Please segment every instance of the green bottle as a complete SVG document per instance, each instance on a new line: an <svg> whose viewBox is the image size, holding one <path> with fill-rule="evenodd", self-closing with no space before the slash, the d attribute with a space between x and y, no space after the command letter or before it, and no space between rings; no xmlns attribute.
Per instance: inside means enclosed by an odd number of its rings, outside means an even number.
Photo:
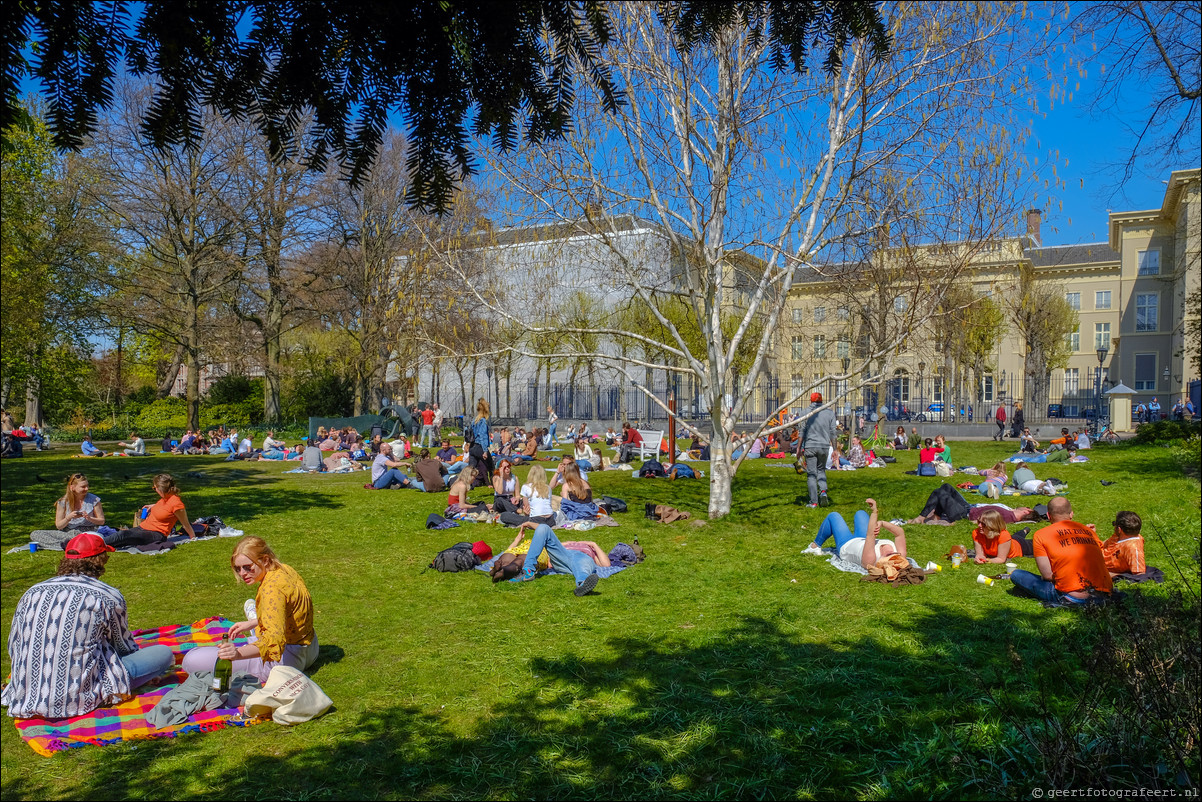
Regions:
<svg viewBox="0 0 1202 802"><path fill-rule="evenodd" d="M232 672L232 661L225 659L219 658L216 663L214 670L213 683L213 688L219 693L224 694L229 691ZM231 642L229 632L222 635L221 646L225 646Z"/></svg>

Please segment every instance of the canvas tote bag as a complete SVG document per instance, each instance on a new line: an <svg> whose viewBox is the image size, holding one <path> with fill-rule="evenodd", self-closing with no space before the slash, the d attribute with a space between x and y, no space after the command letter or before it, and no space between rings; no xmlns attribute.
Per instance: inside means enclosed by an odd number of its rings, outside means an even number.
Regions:
<svg viewBox="0 0 1202 802"><path fill-rule="evenodd" d="M265 716L269 714L277 724L290 725L305 722L322 714L332 706L332 701L316 683L296 668L281 665L272 668L264 687L253 692L246 698L245 713L255 716Z"/></svg>

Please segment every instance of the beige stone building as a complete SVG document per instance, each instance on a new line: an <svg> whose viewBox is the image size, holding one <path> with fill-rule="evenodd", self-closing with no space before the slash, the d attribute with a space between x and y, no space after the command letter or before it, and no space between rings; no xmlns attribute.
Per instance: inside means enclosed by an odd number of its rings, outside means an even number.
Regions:
<svg viewBox="0 0 1202 802"><path fill-rule="evenodd" d="M1198 377L1184 351L1187 322L1199 318L1199 308L1187 306L1186 298L1199 287L1202 200L1198 168L1171 173L1160 209L1110 213L1108 242L1051 247L1042 243L1039 211L1029 212L1024 235L985 243L924 247L924 259L952 265L959 273L958 284L992 300L1004 315L1000 345L975 365L957 364L955 340L969 336L932 309L924 309L924 292L939 281L929 269L873 271L847 281L837 267L801 277L788 299L775 362L783 389L793 396L826 376L842 374L844 364L858 365L866 353L883 353L871 366L883 380L863 390L853 389L858 382L825 381L822 390L842 397L845 410L859 405L922 412L939 419L972 406L990 416L999 403L1026 401L1026 418L1039 421L1052 412L1072 419L1097 405L1098 391L1120 381L1136 391L1132 404L1158 399L1164 413L1197 386ZM1025 373L1026 341L1014 323L1010 307L1024 278L1040 289L1061 293L1078 315L1080 325L1068 338L1069 355L1063 368ZM1040 372L1046 376L1046 408L1031 409ZM896 276L888 290L880 287L874 273ZM904 262L895 254L884 261Z"/></svg>

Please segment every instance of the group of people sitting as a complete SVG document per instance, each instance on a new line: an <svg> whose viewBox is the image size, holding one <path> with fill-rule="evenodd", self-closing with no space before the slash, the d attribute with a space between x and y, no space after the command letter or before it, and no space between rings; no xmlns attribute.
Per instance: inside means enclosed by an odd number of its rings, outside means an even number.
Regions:
<svg viewBox="0 0 1202 802"><path fill-rule="evenodd" d="M1073 509L1067 497L1052 498L1046 508L1047 524L1026 538L1029 528L1011 534L1006 526L1021 521L1037 521L1042 518L1033 507L1012 509L1001 505L967 505L966 501L950 510L943 499L930 501L923 514L909 523L927 523L937 508L949 522L967 517L977 524L972 533L974 545L973 558L976 564L1005 563L1021 557L1034 557L1038 573L1015 568L1007 576L1022 593L1051 604L1076 605L1107 601L1113 591L1113 577L1146 573L1141 516L1127 509L1116 513L1108 539L1101 541L1094 525L1083 525L1073 520ZM895 554L907 559L905 532L900 524L880 520L876 502L869 497L866 511L856 511L851 528L837 511L828 515L804 553L825 554L824 545L833 539L836 554L843 560L870 570Z"/></svg>
<svg viewBox="0 0 1202 802"><path fill-rule="evenodd" d="M101 581L114 546L95 532L81 532L68 541L54 577L32 586L21 598L14 614L8 642L12 673L0 700L12 718L43 717L57 719L87 714L96 708L125 701L128 695L173 667L175 657L165 644L140 648L129 629L127 603L118 589ZM280 561L268 545L259 537L245 536L236 543L229 562L235 578L246 585L259 585L254 598L245 604L246 618L230 627L231 638L250 635L246 643L194 648L185 654L181 668L190 673L206 672L211 675L218 659L232 660L233 675L248 674L265 683L272 668L282 664L304 671L316 661L319 647L315 631L313 602L304 581L294 569ZM86 515L97 516L98 498Z"/></svg>
<svg viewBox="0 0 1202 802"><path fill-rule="evenodd" d="M1041 449L1041 443L1031 433L1029 428L1024 428L1020 438L1021 444L1020 453L1038 453L1048 455L1048 461L1066 461L1072 457L1077 450L1093 448L1087 432L1083 428L1070 432L1068 428L1061 428L1060 434L1050 440L1046 449Z"/></svg>

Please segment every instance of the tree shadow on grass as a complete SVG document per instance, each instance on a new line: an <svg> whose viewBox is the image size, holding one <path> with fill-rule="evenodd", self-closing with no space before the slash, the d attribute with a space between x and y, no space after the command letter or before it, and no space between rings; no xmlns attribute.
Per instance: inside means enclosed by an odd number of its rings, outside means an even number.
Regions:
<svg viewBox="0 0 1202 802"><path fill-rule="evenodd" d="M964 795L963 777L956 768L965 734L988 716L979 690L1013 673L1013 649L991 648L991 644L1022 640L1043 611L993 611L976 618L935 604L916 611L904 626L882 626L880 636L852 641L804 642L781 620L748 617L700 644L683 642L675 630L655 640L613 636L593 650L600 656L535 657L529 663L530 685L494 701L466 734L437 712L400 704L355 713L351 700L334 700L340 709L291 733L252 728L257 746L221 768L220 797L337 798L783 798L893 796L924 798ZM172 796L172 775L205 776L205 767L183 739L137 752L118 747L78 782L78 797ZM16 776L5 782L5 797L36 796L41 788L32 780ZM839 631L834 620L825 631Z"/></svg>

